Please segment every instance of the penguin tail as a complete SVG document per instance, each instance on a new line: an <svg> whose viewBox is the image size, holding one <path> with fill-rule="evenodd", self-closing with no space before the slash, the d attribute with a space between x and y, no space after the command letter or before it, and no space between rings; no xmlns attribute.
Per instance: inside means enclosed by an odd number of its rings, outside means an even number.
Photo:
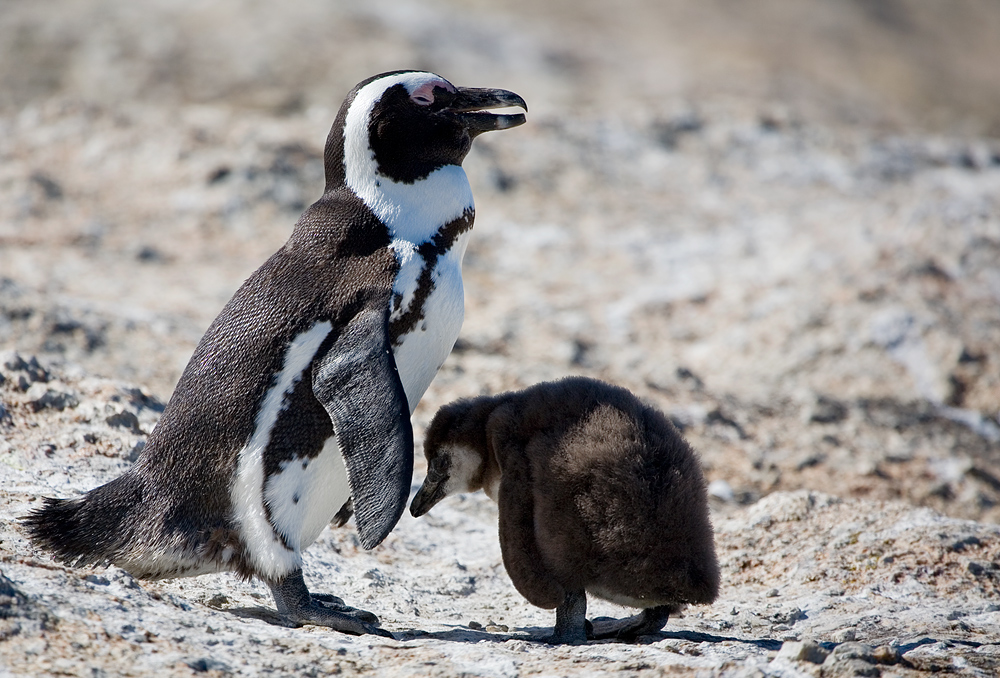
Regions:
<svg viewBox="0 0 1000 678"><path fill-rule="evenodd" d="M70 499L44 498L43 505L22 518L21 522L35 545L52 553L55 558L71 566L106 565L113 563L129 541L131 531L125 527L127 519L141 498L141 488L132 486L127 476L123 476L82 496Z"/></svg>

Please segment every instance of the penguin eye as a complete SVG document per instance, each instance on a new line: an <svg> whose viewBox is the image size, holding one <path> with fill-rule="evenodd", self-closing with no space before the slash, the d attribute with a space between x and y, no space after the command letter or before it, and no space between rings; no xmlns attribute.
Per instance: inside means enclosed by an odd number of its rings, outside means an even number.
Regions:
<svg viewBox="0 0 1000 678"><path fill-rule="evenodd" d="M435 89L444 89L441 82L437 81L433 81L424 83L415 89L410 93L410 99L419 106L429 106L435 102Z"/></svg>
<svg viewBox="0 0 1000 678"><path fill-rule="evenodd" d="M439 456L430 461L428 473L438 477L442 476L446 474L450 465L449 459L444 456Z"/></svg>

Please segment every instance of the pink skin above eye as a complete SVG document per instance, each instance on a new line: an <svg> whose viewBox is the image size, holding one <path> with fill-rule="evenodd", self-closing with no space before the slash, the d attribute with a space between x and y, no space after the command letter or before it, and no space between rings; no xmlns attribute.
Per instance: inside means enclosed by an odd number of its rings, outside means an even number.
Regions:
<svg viewBox="0 0 1000 678"><path fill-rule="evenodd" d="M424 83L410 93L410 99L419 105L424 106L431 105L434 101L434 96L433 92L434 88L439 87L453 93L455 89L450 83L441 80Z"/></svg>

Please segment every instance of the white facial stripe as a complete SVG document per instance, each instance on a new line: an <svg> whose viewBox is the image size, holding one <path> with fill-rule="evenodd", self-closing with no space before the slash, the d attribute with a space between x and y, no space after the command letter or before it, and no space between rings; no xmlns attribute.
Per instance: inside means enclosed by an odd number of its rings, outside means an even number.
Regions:
<svg viewBox="0 0 1000 678"><path fill-rule="evenodd" d="M372 110L387 89L401 83L411 94L423 86L434 83L454 90L450 83L431 73L404 73L376 80L359 90L347 113L344 131L344 159L347 185L375 214L389 228L392 239L403 238L415 243L426 242L443 225L459 217L466 211L474 208L472 193L465 173L460 166L450 165L439 168L423 179L410 184L394 182L378 173L374 152L370 146L368 125Z"/></svg>
<svg viewBox="0 0 1000 678"><path fill-rule="evenodd" d="M312 459L298 459L282 462L281 471L267 478L264 494L271 511L271 519L275 527L285 538L288 544L297 551L303 550L313 543L336 513L348 500L350 492L345 464L335 437L331 437L326 442L320 454Z"/></svg>
<svg viewBox="0 0 1000 678"><path fill-rule="evenodd" d="M484 461L481 455L475 451L464 446L456 445L446 447L443 451L451 460L448 478L444 486L446 496L471 491L471 484L473 479L480 471Z"/></svg>
<svg viewBox="0 0 1000 678"><path fill-rule="evenodd" d="M298 551L288 551L275 534L264 510L263 454L269 443L272 430L280 414L287 405L287 398L333 327L329 321L322 321L295 337L288 345L283 366L275 384L266 392L256 419L254 431L248 443L239 453L236 479L231 489L234 518L254 568L263 576L274 577L283 575L301 565L301 557Z"/></svg>
<svg viewBox="0 0 1000 678"><path fill-rule="evenodd" d="M386 90L401 83L411 95L419 86L443 80L435 74L416 72L399 74L376 80L361 88L357 93L349 109L345 120L344 133L345 144L344 148L348 187L358 193L351 179L352 169L363 170L371 168L374 173L374 153L369 144L368 125L371 112ZM360 180L369 177L355 177Z"/></svg>

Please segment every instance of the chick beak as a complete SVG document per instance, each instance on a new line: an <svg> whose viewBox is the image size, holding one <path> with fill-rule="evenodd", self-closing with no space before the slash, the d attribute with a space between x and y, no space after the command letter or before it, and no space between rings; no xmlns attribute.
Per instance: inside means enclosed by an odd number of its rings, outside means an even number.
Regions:
<svg viewBox="0 0 1000 678"><path fill-rule="evenodd" d="M426 513L446 496L444 487L445 483L443 479L439 482L434 482L426 478L424 482L418 491L410 505L410 513L415 517L420 517Z"/></svg>

